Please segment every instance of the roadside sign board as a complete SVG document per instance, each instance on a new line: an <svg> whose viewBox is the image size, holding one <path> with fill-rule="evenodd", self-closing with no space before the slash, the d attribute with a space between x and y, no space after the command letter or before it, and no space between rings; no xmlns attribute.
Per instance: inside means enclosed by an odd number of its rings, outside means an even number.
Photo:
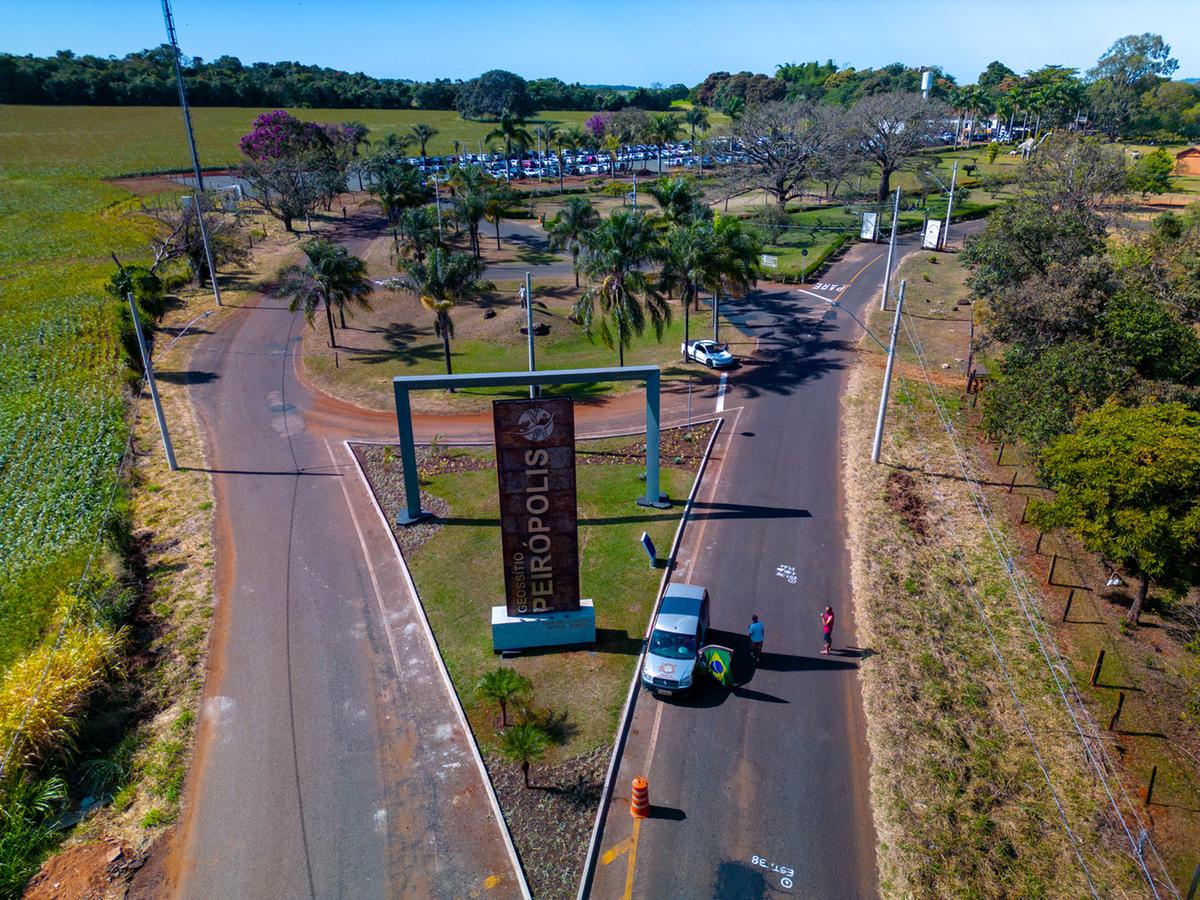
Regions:
<svg viewBox="0 0 1200 900"><path fill-rule="evenodd" d="M860 233L860 238L864 240L875 240L877 235L878 214L875 212L864 212L862 215L862 223Z"/></svg>
<svg viewBox="0 0 1200 900"><path fill-rule="evenodd" d="M939 245L941 226L941 221L936 219L930 219L926 224L922 240L922 249L938 249Z"/></svg>
<svg viewBox="0 0 1200 900"><path fill-rule="evenodd" d="M777 256L763 253L760 258L762 267L777 268L778 264L778 260Z"/></svg>
<svg viewBox="0 0 1200 900"><path fill-rule="evenodd" d="M580 601L573 404L570 397L497 401L493 403L502 545L507 610L510 616L580 610Z"/></svg>

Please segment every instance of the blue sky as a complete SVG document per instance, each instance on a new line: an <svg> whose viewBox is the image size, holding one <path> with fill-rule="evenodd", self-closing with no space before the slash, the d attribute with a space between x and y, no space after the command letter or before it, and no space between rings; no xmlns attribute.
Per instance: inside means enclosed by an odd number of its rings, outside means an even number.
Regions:
<svg viewBox="0 0 1200 900"><path fill-rule="evenodd" d="M831 58L840 65L875 66L898 60L912 65L939 64L963 83L972 81L990 60L999 59L1020 72L1049 62L1086 69L1118 36L1149 31L1163 34L1181 63L1177 77L1200 75L1200 28L1196 0L1058 2L1054 0L938 0L830 2L671 0L488 0L341 0L176 0L173 7L183 53L211 59L229 53L245 62L293 60L386 77L470 78L489 68L506 68L528 77L554 76L586 83L696 83L712 70L773 72L777 63ZM165 39L160 3L152 0L0 0L0 51L46 55L61 49L100 55L119 55L159 44Z"/></svg>

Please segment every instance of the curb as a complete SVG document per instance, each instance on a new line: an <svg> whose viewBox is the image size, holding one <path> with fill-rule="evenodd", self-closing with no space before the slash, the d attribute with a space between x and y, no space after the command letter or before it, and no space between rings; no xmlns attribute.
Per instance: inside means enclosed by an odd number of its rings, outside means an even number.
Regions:
<svg viewBox="0 0 1200 900"><path fill-rule="evenodd" d="M631 723L640 685L640 676L650 629L661 603L686 525L689 520L697 493L702 482L712 450L726 420L724 416L715 417L716 423L702 458L675 535L658 591L658 595L643 637L643 644L627 695L589 845L577 895L577 900L585 900L589 895L601 839L603 835L603 824L612 796L621 758Z"/></svg>
<svg viewBox="0 0 1200 900"><path fill-rule="evenodd" d="M405 581L413 596L422 626L437 661L437 666L447 691L452 698L455 711L468 739L475 762L484 783L491 806L500 828L522 897L526 900L531 900L531 896L522 866L482 757L459 697L453 685L411 574L385 514L380 506L374 491L351 447L351 443L368 443L344 440L343 444L351 458L375 510L389 537Z"/></svg>

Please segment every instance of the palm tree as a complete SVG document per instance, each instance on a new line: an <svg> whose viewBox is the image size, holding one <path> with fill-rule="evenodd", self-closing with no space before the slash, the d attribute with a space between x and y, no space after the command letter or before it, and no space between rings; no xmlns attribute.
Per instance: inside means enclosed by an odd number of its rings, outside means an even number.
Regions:
<svg viewBox="0 0 1200 900"><path fill-rule="evenodd" d="M714 340L719 340L719 299L721 291L725 287L733 296L742 296L752 288L756 281L762 246L760 238L734 216L716 216L713 225L713 236L715 244L716 264L709 280L709 286L713 293L713 318Z"/></svg>
<svg viewBox="0 0 1200 900"><path fill-rule="evenodd" d="M648 318L660 340L665 326L670 320L670 308L645 269L659 257L659 234L643 214L619 209L594 229L584 243L583 270L591 283L574 307L574 315L586 334L591 337L597 303L601 311L599 333L605 346L618 349L619 366L624 364L624 351L632 336L643 334Z"/></svg>
<svg viewBox="0 0 1200 900"><path fill-rule="evenodd" d="M525 127L525 120L505 110L501 115L496 127L486 134L484 140L503 139L505 144L505 169L506 181L510 180L509 169L509 164L512 154L512 147L514 143L526 147L533 142L533 138Z"/></svg>
<svg viewBox="0 0 1200 900"><path fill-rule="evenodd" d="M531 680L508 667L502 666L488 672L481 678L476 687L476 694L484 700L497 703L501 711L500 727L507 726L507 705L515 699L528 693L532 688Z"/></svg>
<svg viewBox="0 0 1200 900"><path fill-rule="evenodd" d="M572 255L575 278L575 287L579 288L579 255L584 241L588 235L600 222L600 217L589 200L583 197L571 197L548 224L547 234L551 248L555 250L569 249Z"/></svg>
<svg viewBox="0 0 1200 900"><path fill-rule="evenodd" d="M670 294L678 289L684 314L684 346L690 341L690 310L693 303L697 302L701 286L713 281L719 265L719 259L711 221L694 221L676 225L669 230L666 237L660 281L660 287ZM682 358L687 359L686 348Z"/></svg>
<svg viewBox="0 0 1200 900"><path fill-rule="evenodd" d="M425 123L419 123L410 127L412 135L411 140L415 141L419 145L423 171L427 170L426 146L429 140L438 134L438 130Z"/></svg>
<svg viewBox="0 0 1200 900"><path fill-rule="evenodd" d="M661 178L647 188L647 192L655 199L662 208L665 219L672 224L685 224L694 220L711 216L711 210L704 204L692 179L682 176L676 176L671 178Z"/></svg>
<svg viewBox="0 0 1200 900"><path fill-rule="evenodd" d="M658 164L658 175L662 175L662 153L665 144L672 143L678 140L682 132L682 127L679 119L670 113L662 113L652 117L649 128L649 136L657 148Z"/></svg>
<svg viewBox="0 0 1200 900"><path fill-rule="evenodd" d="M580 125L574 125L570 127L559 129L556 136L559 148L560 176L560 192L564 190L563 181L565 170L565 160L564 149L570 149L573 155L581 148L587 145L588 135Z"/></svg>
<svg viewBox="0 0 1200 900"><path fill-rule="evenodd" d="M602 148L608 154L610 162L610 178L615 178L615 164L622 144L620 138L617 134L610 132L602 139Z"/></svg>
<svg viewBox="0 0 1200 900"><path fill-rule="evenodd" d="M395 225L401 212L405 209L425 204L426 192L421 180L421 175L416 167L406 162L385 162L380 160L373 170L374 180L369 189L370 193L374 195L389 223Z"/></svg>
<svg viewBox="0 0 1200 900"><path fill-rule="evenodd" d="M305 265L291 265L280 270L277 277L279 295L290 299L289 309L294 311L302 306L307 320L312 327L318 306L324 305L328 327L331 347L337 348L332 311L333 306L337 306L342 319L341 326L345 328L345 307L352 303L366 309L370 308L368 298L374 288L367 275L365 262L350 254L344 246L318 238L303 244L302 248L308 260Z"/></svg>
<svg viewBox="0 0 1200 900"><path fill-rule="evenodd" d="M542 759L549 743L549 736L544 729L535 724L527 723L512 727L502 734L499 749L501 755L513 762L520 764L526 789L531 787L529 772L531 761Z"/></svg>
<svg viewBox="0 0 1200 900"><path fill-rule="evenodd" d="M453 206L456 219L467 227L473 256L479 260L481 253L479 234L479 224L487 212L486 194L471 191L453 196Z"/></svg>
<svg viewBox="0 0 1200 900"><path fill-rule="evenodd" d="M723 111L733 122L737 122L745 112L745 100L737 96L732 96L725 100Z"/></svg>
<svg viewBox="0 0 1200 900"><path fill-rule="evenodd" d="M454 328L450 313L457 303L482 293L483 284L480 280L481 266L472 255L461 253L447 253L442 247L435 247L430 251L428 262L414 261L408 264L406 275L400 281L400 285L418 296L423 306L435 314L435 334L442 339L447 374L452 374L450 343Z"/></svg>
<svg viewBox="0 0 1200 900"><path fill-rule="evenodd" d="M436 227L431 211L426 207L404 209L399 216L394 229L397 256L404 259L412 259L422 263L425 259L427 251L438 243Z"/></svg>
<svg viewBox="0 0 1200 900"><path fill-rule="evenodd" d="M509 207L515 199L511 189L501 185L489 191L484 195L483 210L484 217L494 225L496 241L498 252L501 248L500 239L500 224Z"/></svg>
<svg viewBox="0 0 1200 900"><path fill-rule="evenodd" d="M698 151L696 143L696 132L699 128L702 135L709 127L709 120L708 111L704 106L694 105L685 113L685 121L690 127L690 140L693 153L697 154L700 174L703 174L703 154L702 149Z"/></svg>

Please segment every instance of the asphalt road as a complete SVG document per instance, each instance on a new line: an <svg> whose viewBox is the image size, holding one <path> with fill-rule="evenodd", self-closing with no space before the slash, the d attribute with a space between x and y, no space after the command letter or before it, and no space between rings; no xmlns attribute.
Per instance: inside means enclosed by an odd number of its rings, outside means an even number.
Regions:
<svg viewBox="0 0 1200 900"><path fill-rule="evenodd" d="M340 442L353 420L334 420L341 430L327 426L320 402L296 378L294 362L304 318L262 298L256 306L235 310L193 353L190 375L193 395L206 436L217 501L217 609L211 665L202 706L198 758L190 780L187 811L168 869L176 894L197 898L464 897L490 887L492 896L518 896L515 875L468 742L403 579L389 536L379 522ZM368 417L366 431L386 438L390 431Z"/></svg>
<svg viewBox="0 0 1200 900"><path fill-rule="evenodd" d="M868 759L857 669L868 649L855 644L841 484L840 394L862 330L850 314L879 299L885 247L859 244L829 270L818 290L781 289L756 295L739 313L745 328L759 338L759 356L730 379L726 423L683 542L673 579L706 586L712 595L712 642L735 648L734 688L707 686L694 698L666 702L640 692L600 846L602 854L592 889L592 896L753 898L770 897L862 898L876 896L875 839L868 797ZM654 815L635 827L628 810L633 778L647 776ZM765 623L765 649L758 666L749 659L746 630L753 613ZM832 655L822 655L819 614L829 604L837 615Z"/></svg>

